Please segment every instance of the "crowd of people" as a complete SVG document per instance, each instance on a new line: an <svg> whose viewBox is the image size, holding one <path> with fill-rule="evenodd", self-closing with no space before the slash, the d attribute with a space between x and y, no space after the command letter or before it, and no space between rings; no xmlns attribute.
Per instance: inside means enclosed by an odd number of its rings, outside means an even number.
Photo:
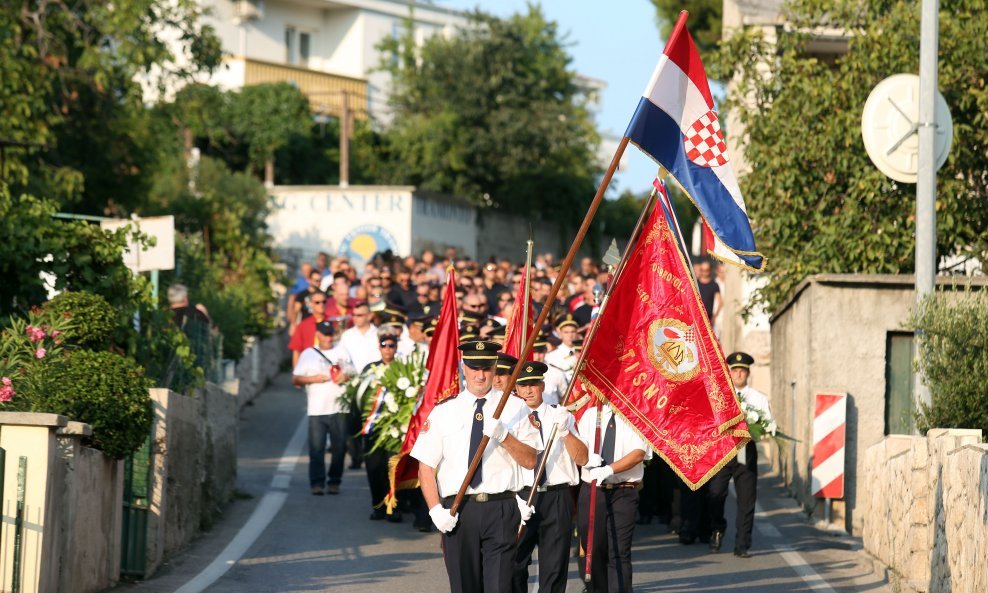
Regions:
<svg viewBox="0 0 988 593"><path fill-rule="evenodd" d="M689 490L627 422L604 407L599 437L595 440L595 414L585 414L578 422L564 402L611 271L586 257L567 275L555 300L546 301L560 268L549 253L534 257L530 290L534 318L547 306L549 323L539 329L531 359L523 363L514 394L498 422L492 413L518 360L500 351L523 286L523 266L506 259L478 262L447 249L441 257L428 250L416 258L379 254L358 273L348 260L320 253L314 262L302 264L288 303L294 384L306 388L309 423L310 487L312 495L339 494L347 453L354 469L365 466L371 494L369 519L402 522L402 513L413 513L415 529L441 531L452 591L525 591L533 548L539 547L540 591L564 591L575 524L581 553L587 549L591 530L595 557L589 591L631 591L631 543L635 524L664 521L685 545L704 540L718 552L725 532L724 509L728 481L734 479L740 501L734 555L747 558L751 540L757 460L753 444L697 493ZM402 405L414 406L414 382L421 376L451 267L454 271L464 391L433 410L410 454L420 463L420 488L401 493L399 506L388 514L384 501L389 491L388 460L404 438L404 429L381 419L386 415L401 416ZM722 303L709 261L696 265L700 296L711 319ZM459 513L449 512L451 504L483 435L491 440ZM767 411L767 400L746 385L751 356L736 352L727 358L735 384ZM589 528L590 499L596 498L595 528ZM544 472L535 474L544 454ZM326 468L327 435L331 462ZM518 525L526 526L519 542Z"/></svg>

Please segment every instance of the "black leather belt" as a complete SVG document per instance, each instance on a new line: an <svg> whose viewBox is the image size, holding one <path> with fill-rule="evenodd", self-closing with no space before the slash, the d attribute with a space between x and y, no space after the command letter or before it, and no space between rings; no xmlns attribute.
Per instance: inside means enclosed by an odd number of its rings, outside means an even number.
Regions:
<svg viewBox="0 0 988 593"><path fill-rule="evenodd" d="M643 483L639 482L606 483L604 483L597 486L605 490L624 489L641 489Z"/></svg>
<svg viewBox="0 0 988 593"><path fill-rule="evenodd" d="M539 486L537 490L539 492L547 492L561 490L565 490L571 488L571 485L568 483L563 483L546 486Z"/></svg>
<svg viewBox="0 0 988 593"><path fill-rule="evenodd" d="M468 501L481 503L514 498L517 493L510 491L506 491L504 492L491 494L487 493L478 493L465 495L464 500ZM455 500L455 496L448 496L443 499L443 503L451 503Z"/></svg>

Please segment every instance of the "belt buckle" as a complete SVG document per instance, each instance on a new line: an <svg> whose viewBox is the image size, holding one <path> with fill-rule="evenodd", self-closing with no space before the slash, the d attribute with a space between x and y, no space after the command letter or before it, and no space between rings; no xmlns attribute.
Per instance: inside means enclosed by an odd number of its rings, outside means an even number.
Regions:
<svg viewBox="0 0 988 593"><path fill-rule="evenodd" d="M484 492L475 495L475 501L483 503L484 502L488 502L489 498L489 494Z"/></svg>
<svg viewBox="0 0 988 593"><path fill-rule="evenodd" d="M543 493L548 491L548 486L543 486L538 486L537 488L537 492Z"/></svg>

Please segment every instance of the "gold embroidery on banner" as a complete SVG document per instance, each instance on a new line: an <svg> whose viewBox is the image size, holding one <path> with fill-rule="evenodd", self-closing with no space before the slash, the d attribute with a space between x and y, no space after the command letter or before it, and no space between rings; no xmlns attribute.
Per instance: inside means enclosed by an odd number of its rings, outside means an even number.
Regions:
<svg viewBox="0 0 988 593"><path fill-rule="evenodd" d="M666 379L675 382L684 382L697 376L699 369L698 347L695 341L695 333L694 328L677 319L665 318L653 321L648 328L648 336L649 344L646 350L651 363Z"/></svg>

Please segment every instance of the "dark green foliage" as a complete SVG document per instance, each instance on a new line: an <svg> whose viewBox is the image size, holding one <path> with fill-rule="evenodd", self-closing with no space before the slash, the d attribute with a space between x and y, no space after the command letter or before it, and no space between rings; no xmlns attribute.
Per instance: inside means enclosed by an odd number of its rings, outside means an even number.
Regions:
<svg viewBox="0 0 988 593"><path fill-rule="evenodd" d="M64 315L72 318L74 322L73 327L67 334L67 340L80 348L91 349L105 349L118 326L119 317L117 311L100 295L85 292L67 291L58 295L45 304L45 310L57 316Z"/></svg>
<svg viewBox="0 0 988 593"><path fill-rule="evenodd" d="M51 359L44 364L31 367L30 373L35 395L30 411L62 414L73 420L90 424L93 432L88 444L117 459L122 459L138 449L148 437L153 417L153 405L148 392L153 383L145 377L143 369L132 359L107 351L77 350L57 359Z"/></svg>
<svg viewBox="0 0 988 593"><path fill-rule="evenodd" d="M714 49L722 37L722 26L723 0L650 0L655 8L661 35L663 39L668 39L672 29L678 18L681 10L686 10L690 13L687 23L687 27L701 53Z"/></svg>
<svg viewBox="0 0 988 593"><path fill-rule="evenodd" d="M919 308L920 313L910 318L910 329L920 329L923 333L919 355L920 369L931 392L932 406L923 406L917 418L917 426L924 433L932 428L965 428L980 429L988 436L988 367L988 291L968 289L959 294L940 290L927 298Z"/></svg>
<svg viewBox="0 0 988 593"><path fill-rule="evenodd" d="M380 67L393 75L394 85L390 100L393 116L382 146L376 147L380 165L380 182L414 185L426 189L461 196L482 207L498 207L525 214L551 212L570 217L592 198L599 169L594 150L599 140L588 112L588 98L595 91L569 68L570 59L556 23L546 20L540 9L532 5L527 13L501 19L479 12L470 15L470 25L450 36L434 35L415 47L408 34L385 41L380 49L399 58L385 60Z"/></svg>
<svg viewBox="0 0 988 593"><path fill-rule="evenodd" d="M756 30L743 31L724 43L720 59L708 61L713 77L734 79L727 106L735 110L744 128L744 157L750 171L740 182L759 248L768 258L768 284L756 292L752 306L777 307L806 276L819 273L911 273L914 267L915 185L895 183L876 169L865 152L860 127L864 102L875 85L891 74L918 72L920 3L891 0L846 1L798 0L787 4L786 17L790 25L780 32L777 45L767 43ZM953 256L986 258L988 254L988 93L988 53L983 49L988 29L983 0L944 0L940 5L939 87L953 115L953 148L937 179L937 252L941 258ZM843 29L848 35L848 52L835 58L809 54L806 32L822 26Z"/></svg>

